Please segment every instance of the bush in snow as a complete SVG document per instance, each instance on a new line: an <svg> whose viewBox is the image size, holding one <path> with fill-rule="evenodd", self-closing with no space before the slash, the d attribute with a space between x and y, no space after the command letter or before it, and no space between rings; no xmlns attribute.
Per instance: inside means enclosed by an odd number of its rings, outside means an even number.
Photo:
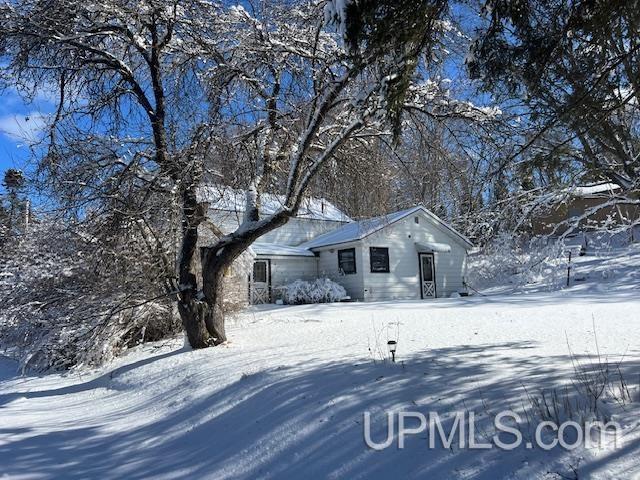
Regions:
<svg viewBox="0 0 640 480"><path fill-rule="evenodd" d="M98 245L84 229L51 222L33 226L27 238L14 241L0 250L0 346L6 354L19 361L23 370L67 369L79 365L96 366L108 361L129 347L144 341L157 340L180 331L180 324L174 317L169 299L154 287L151 278L155 269L144 252L135 250L138 243L132 238L132 246L120 243L118 249L110 250Z"/></svg>
<svg viewBox="0 0 640 480"><path fill-rule="evenodd" d="M552 239L544 239L536 238L529 240L524 237L518 237L505 233L497 236L484 247L482 251L472 254L469 258L469 276L467 281L471 288L485 288L497 285L510 284L517 288L530 284L543 284L550 289L555 289L562 285L566 274L567 258L563 243L557 243Z"/></svg>
<svg viewBox="0 0 640 480"><path fill-rule="evenodd" d="M283 295L283 300L288 304L302 304L327 303L339 301L347 295L346 290L340 285L327 278L319 278L312 282L298 280L281 288Z"/></svg>

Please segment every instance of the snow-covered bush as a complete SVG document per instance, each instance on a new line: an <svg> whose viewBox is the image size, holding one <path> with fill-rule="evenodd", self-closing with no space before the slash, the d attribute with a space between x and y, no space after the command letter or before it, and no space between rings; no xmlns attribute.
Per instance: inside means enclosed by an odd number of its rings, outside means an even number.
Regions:
<svg viewBox="0 0 640 480"><path fill-rule="evenodd" d="M346 290L340 285L327 278L319 278L312 282L297 280L281 288L284 302L288 304L300 304L327 303L339 301L347 295Z"/></svg>
<svg viewBox="0 0 640 480"><path fill-rule="evenodd" d="M67 369L79 365L95 366L110 360L127 348L143 341L157 340L180 331L180 324L171 313L171 303L166 296L154 288L149 276L154 269L142 252L133 252L125 248L120 251L107 251L97 245L81 227L73 228L51 222L33 226L29 236L0 249L0 346L6 354L19 361L23 370Z"/></svg>
<svg viewBox="0 0 640 480"><path fill-rule="evenodd" d="M499 235L486 245L482 251L472 254L469 259L468 276L467 281L470 287L478 289L499 285L510 284L517 288L530 284L543 284L551 289L555 289L562 284L566 273L567 257L563 244L550 239L538 239L528 240L524 238L518 238L507 234Z"/></svg>

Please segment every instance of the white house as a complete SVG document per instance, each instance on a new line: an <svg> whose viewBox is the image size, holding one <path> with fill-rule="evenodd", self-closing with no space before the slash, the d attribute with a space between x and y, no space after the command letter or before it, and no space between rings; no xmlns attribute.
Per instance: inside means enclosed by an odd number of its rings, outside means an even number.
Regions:
<svg viewBox="0 0 640 480"><path fill-rule="evenodd" d="M355 222L324 198L306 199L297 216L281 227L260 238L252 247L254 256L252 271L244 284L235 286L235 290L244 290L250 303L272 303L281 296L279 288L298 279L311 280L321 277L327 277L343 286L352 300L367 301L403 299L427 299L447 296L465 290L464 281L466 270L467 251L473 246L469 240L424 207L418 206L383 216ZM214 200L211 191L207 194L211 221L226 233L239 225L244 207L244 193L236 190L226 190ZM261 200L264 215L272 213L278 208L282 199L275 195L264 195Z"/></svg>

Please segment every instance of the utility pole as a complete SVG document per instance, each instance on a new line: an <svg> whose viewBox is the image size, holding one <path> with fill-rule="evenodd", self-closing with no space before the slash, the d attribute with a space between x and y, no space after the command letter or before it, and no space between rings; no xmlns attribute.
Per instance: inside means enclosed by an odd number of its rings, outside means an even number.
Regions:
<svg viewBox="0 0 640 480"><path fill-rule="evenodd" d="M30 201L27 199L24 204L24 233L26 237L27 232L28 234L30 219Z"/></svg>

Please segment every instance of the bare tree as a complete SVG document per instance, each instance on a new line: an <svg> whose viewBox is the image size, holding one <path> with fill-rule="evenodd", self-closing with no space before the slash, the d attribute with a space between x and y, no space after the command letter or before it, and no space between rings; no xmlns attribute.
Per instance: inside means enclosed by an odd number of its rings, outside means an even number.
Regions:
<svg viewBox="0 0 640 480"><path fill-rule="evenodd" d="M432 46L445 28L445 0L361 2L253 2L244 7L195 1L145 0L108 0L100 2L21 0L1 6L0 47L6 74L27 94L45 88L59 90L58 103L45 144L40 171L57 193L58 200L82 217L105 215L122 228L139 228L163 268L162 283L167 293L176 295L182 322L192 348L200 348L226 341L222 304L224 271L257 239L295 216L312 181L331 161L340 162L350 144L381 136L398 138L406 110L440 115L447 107L457 112L474 110L469 105L444 103L424 77ZM247 190L244 219L237 230L222 237L204 253L202 284L198 283L193 261L198 252L198 227L206 217L205 205L198 199L198 189L206 175L206 160L220 144L228 145L244 172L239 186ZM262 215L261 194L274 191L284 196L282 207L271 215ZM182 221L178 232L161 225L168 218ZM171 239L174 232L179 242L173 262ZM217 142L218 134L231 141Z"/></svg>
<svg viewBox="0 0 640 480"><path fill-rule="evenodd" d="M210 73L211 96L226 106L238 143L245 147L252 168L246 181L246 207L243 220L237 230L220 239L204 253L202 296L194 272L189 269L196 252L197 227L205 216L190 215L190 235L183 236L181 284L189 287L180 306L184 317L194 317L193 325L205 325L215 342L224 341L223 274L232 262L260 236L284 224L297 213L307 189L313 180L331 160L339 161L338 152L352 142L379 135L390 135L386 125L398 126L408 98L422 105L429 100L423 87L411 81L417 68L419 55L430 47L441 31L445 2L381 2L361 10L354 1L344 10L330 1L315 5L270 2L267 9L258 1L251 11L238 6L229 9L220 20L234 40L234 49L223 51L216 45L202 44L219 63ZM261 215L261 195L266 192L280 192L284 199L281 208L271 215ZM418 15L425 20L417 24L409 20L411 14ZM209 340L193 333L193 344ZM197 198L191 198L192 211L197 211ZM394 26L395 30L382 30L384 22Z"/></svg>
<svg viewBox="0 0 640 480"><path fill-rule="evenodd" d="M202 174L202 153L208 140L208 120L212 117L197 75L203 69L192 39L204 31L211 32L210 22L217 17L218 6L205 2L181 2L166 0L84 2L72 0L57 2L28 0L1 4L0 9L4 20L0 30L0 48L5 64L3 76L9 89L14 85L28 97L42 90L58 91L57 107L52 116L49 132L36 152L40 157L38 172L55 194L58 205L68 212L85 220L98 219L105 243L117 238L119 229L137 229L155 254L163 269L159 279L167 294L176 294L181 302L184 298L176 268L172 226L182 217L188 218L196 214L190 202Z"/></svg>

